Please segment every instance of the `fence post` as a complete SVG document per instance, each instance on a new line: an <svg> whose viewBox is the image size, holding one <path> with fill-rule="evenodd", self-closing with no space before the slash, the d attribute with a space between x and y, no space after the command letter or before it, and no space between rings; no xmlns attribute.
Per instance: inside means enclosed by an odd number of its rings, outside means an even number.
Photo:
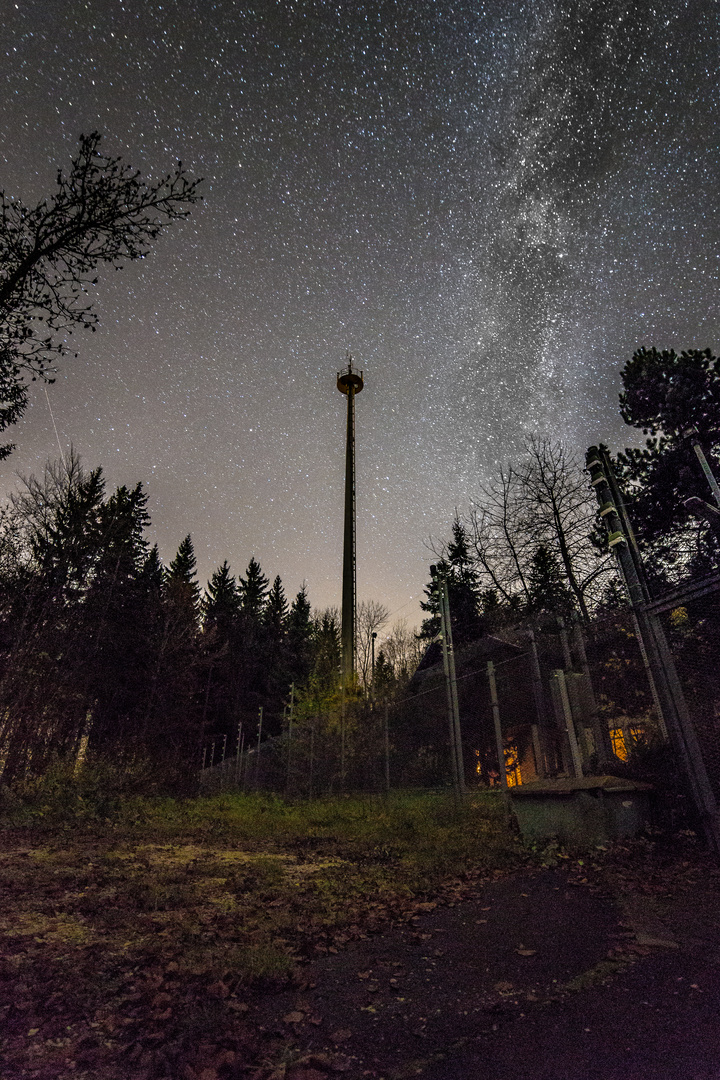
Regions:
<svg viewBox="0 0 720 1080"><path fill-rule="evenodd" d="M487 660L487 675L489 684L498 759L498 769L503 790L506 794L508 788L503 739L502 735L501 722L494 665L493 661Z"/></svg>
<svg viewBox="0 0 720 1080"><path fill-rule="evenodd" d="M599 712L592 679L585 643L585 639L579 616L576 612L573 629L573 634L576 650L580 658L582 670L587 680L591 726L595 742L599 762L604 766L610 764L614 756L610 743L608 726L602 722Z"/></svg>
<svg viewBox="0 0 720 1080"><path fill-rule="evenodd" d="M651 684L655 683L656 699L661 707L660 716L667 726L675 752L682 764L696 808L701 819L709 846L716 851L720 851L720 822L717 805L689 714L674 662L658 616L647 611L645 605L647 595L642 583L642 566L639 573L635 561L639 556L636 546L629 542L622 528L622 521L613 500L608 474L617 486L608 459L594 446L587 451L586 463L608 534L609 546L615 553L620 574L625 584L636 621L638 635L646 657Z"/></svg>
<svg viewBox="0 0 720 1080"><path fill-rule="evenodd" d="M388 705L386 700L384 707L384 737L385 759L385 781L386 793L390 792L390 763L389 740Z"/></svg>
<svg viewBox="0 0 720 1080"><path fill-rule="evenodd" d="M558 669L551 673L557 684L571 755L573 770L577 779L581 779L583 775L581 758L569 699L564 670Z"/></svg>
<svg viewBox="0 0 720 1080"><path fill-rule="evenodd" d="M528 628L526 632L530 644L531 676L534 700L537 719L537 724L533 726L533 743L536 759L536 770L539 778L544 779L550 767L548 760L547 743L547 732L548 720L542 683L542 676L540 666L536 639L533 629Z"/></svg>
<svg viewBox="0 0 720 1080"><path fill-rule="evenodd" d="M457 685L448 594L446 576L438 571L434 564L431 568L431 575L436 583L436 592L440 609L443 662L445 675L453 784L457 794L461 798L465 792L464 764L457 692Z"/></svg>
<svg viewBox="0 0 720 1080"><path fill-rule="evenodd" d="M235 778L235 782L236 786L239 786L239 779L241 760L241 749L242 727L242 721L238 720L238 725L236 749Z"/></svg>
<svg viewBox="0 0 720 1080"><path fill-rule="evenodd" d="M289 793L290 787L292 747L293 726L294 712L294 698L295 686L294 681L291 684L291 690L288 720L287 764L286 781L286 797Z"/></svg>

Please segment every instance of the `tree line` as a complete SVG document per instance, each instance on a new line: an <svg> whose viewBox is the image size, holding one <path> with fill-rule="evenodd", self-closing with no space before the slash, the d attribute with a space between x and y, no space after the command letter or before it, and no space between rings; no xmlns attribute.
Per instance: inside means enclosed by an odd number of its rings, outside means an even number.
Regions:
<svg viewBox="0 0 720 1080"><path fill-rule="evenodd" d="M240 724L254 731L260 706L265 710L265 735L278 734L291 683L300 687L311 677L322 682L335 675L339 664L339 629L335 611L313 614L305 587L289 603L279 576L270 582L254 557L243 575L236 579L224 561L201 591L191 537L187 535L166 567L147 539L147 497L141 484L108 493L101 468L87 472L74 454L66 460L47 466L43 478L30 478L10 500L0 519L0 754L4 760L3 780L42 772L55 757L76 757L81 747L122 760L147 760L166 778L183 786L199 767L198 753L204 738L232 739Z"/></svg>

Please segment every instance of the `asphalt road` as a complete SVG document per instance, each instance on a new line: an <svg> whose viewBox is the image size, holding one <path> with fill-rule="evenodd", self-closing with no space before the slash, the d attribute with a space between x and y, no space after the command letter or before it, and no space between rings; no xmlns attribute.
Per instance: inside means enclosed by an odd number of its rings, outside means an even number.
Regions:
<svg viewBox="0 0 720 1080"><path fill-rule="evenodd" d="M341 954L319 958L303 969L304 985L264 1002L256 1019L269 1031L288 1036L304 1064L288 1070L288 1080L315 1080L323 1074L322 1062L332 1059L348 1078L454 1080L720 1080L720 901L716 876L686 888L646 893L632 875L590 874L553 869L515 875L482 886L472 899L428 910L409 924L353 945ZM312 1066L315 1052L321 1069Z"/></svg>

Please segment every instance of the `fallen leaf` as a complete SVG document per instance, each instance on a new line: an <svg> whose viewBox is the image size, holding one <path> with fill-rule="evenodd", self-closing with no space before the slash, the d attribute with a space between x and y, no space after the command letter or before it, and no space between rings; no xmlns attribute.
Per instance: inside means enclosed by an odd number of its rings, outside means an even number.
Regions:
<svg viewBox="0 0 720 1080"><path fill-rule="evenodd" d="M339 1029L331 1034L330 1038L333 1043L340 1043L348 1040L352 1035L352 1031L349 1029Z"/></svg>
<svg viewBox="0 0 720 1080"><path fill-rule="evenodd" d="M305 1018L305 1014L299 1010L294 1010L285 1015L282 1019L285 1024L294 1024L302 1022Z"/></svg>
<svg viewBox="0 0 720 1080"><path fill-rule="evenodd" d="M494 984L494 988L497 992L504 993L508 993L513 991L513 984L504 980Z"/></svg>
<svg viewBox="0 0 720 1080"><path fill-rule="evenodd" d="M368 969L370 970L356 973L358 978L364 980L370 977L372 973L372 969Z"/></svg>
<svg viewBox="0 0 720 1080"><path fill-rule="evenodd" d="M535 955L537 951L533 949L517 948L515 951L518 955L527 957Z"/></svg>
<svg viewBox="0 0 720 1080"><path fill-rule="evenodd" d="M668 939L662 939L653 937L639 932L636 936L636 943L641 946L659 948L666 948L675 949L679 948L678 943Z"/></svg>
<svg viewBox="0 0 720 1080"><path fill-rule="evenodd" d="M229 1008L236 1012L244 1013L249 1011L249 1007L246 1003L233 1000L226 1002Z"/></svg>

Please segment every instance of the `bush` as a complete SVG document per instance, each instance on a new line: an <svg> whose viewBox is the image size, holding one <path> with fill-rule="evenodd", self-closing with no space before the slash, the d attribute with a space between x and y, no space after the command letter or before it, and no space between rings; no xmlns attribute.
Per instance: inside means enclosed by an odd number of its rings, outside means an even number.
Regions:
<svg viewBox="0 0 720 1080"><path fill-rule="evenodd" d="M10 785L0 786L0 810L8 825L35 825L62 826L80 822L91 823L103 823L116 818L129 810L131 804L138 796L152 794L157 785L154 781L150 764L146 761L118 764L101 757L88 756L79 766L76 760L56 760L42 776L19 780Z"/></svg>

